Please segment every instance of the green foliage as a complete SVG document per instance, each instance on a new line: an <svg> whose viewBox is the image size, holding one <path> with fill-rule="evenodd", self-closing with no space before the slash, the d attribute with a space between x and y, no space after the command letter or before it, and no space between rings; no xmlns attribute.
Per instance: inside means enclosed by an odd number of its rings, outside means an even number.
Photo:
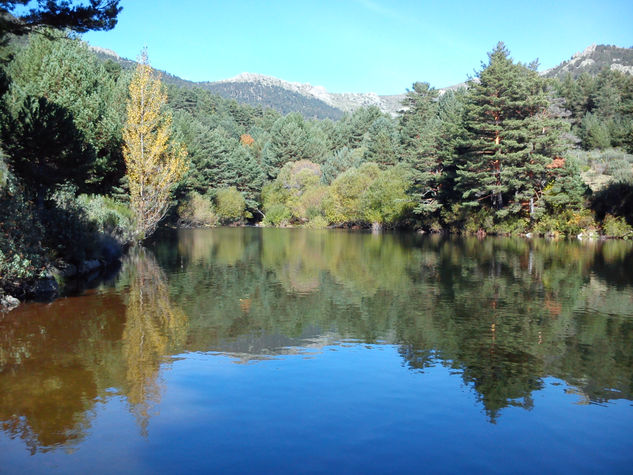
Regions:
<svg viewBox="0 0 633 475"><path fill-rule="evenodd" d="M77 199L72 188L62 188L54 193L51 200L45 202L43 208L36 206L16 180L10 176L6 188L0 191L0 287L18 294L24 291L22 284L45 276L49 269L60 261L77 265L88 259L111 259L119 254L122 245L128 243L132 232L131 214L128 207L109 198L100 196L81 196Z"/></svg>
<svg viewBox="0 0 633 475"><path fill-rule="evenodd" d="M411 207L411 200L406 192L409 186L407 173L403 167L393 167L382 171L363 193L361 197L361 207L363 211L365 219L370 223L387 224L391 225L397 223Z"/></svg>
<svg viewBox="0 0 633 475"><path fill-rule="evenodd" d="M363 162L363 157L365 154L364 148L350 149L346 146L337 150L327 157L322 167L322 182L327 185L331 184L341 173L352 168L358 168Z"/></svg>
<svg viewBox="0 0 633 475"><path fill-rule="evenodd" d="M582 233L590 232L594 232L598 227L593 215L590 210L586 209L576 211L567 209L557 214L547 215L540 219L534 226L534 232L538 234L553 236L563 235L564 236L576 236Z"/></svg>
<svg viewBox="0 0 633 475"><path fill-rule="evenodd" d="M353 149L361 147L362 143L372 124L378 119L385 116L376 106L371 106L366 108L359 108L350 114L346 114L337 124L336 130L334 132L333 142L336 148L346 147Z"/></svg>
<svg viewBox="0 0 633 475"><path fill-rule="evenodd" d="M306 188L297 201L293 205L292 209L293 215L304 221L307 219L311 220L311 221L318 217L322 217L324 201L328 195L328 187L323 185L313 185Z"/></svg>
<svg viewBox="0 0 633 475"><path fill-rule="evenodd" d="M400 133L402 146L403 160L409 168L411 185L409 191L415 203L414 212L428 220L442 205L440 201L440 191L445 177L442 151L450 153L450 144L440 144L440 138L442 133L442 123L439 119L438 92L427 83L416 82L408 92L403 103L405 109L400 118ZM440 145L446 147L440 150Z"/></svg>
<svg viewBox="0 0 633 475"><path fill-rule="evenodd" d="M15 121L22 122L29 117L20 116L23 109L32 110L34 102L45 100L66 113L79 133L82 151L86 161L84 166L89 168L88 183L95 189L103 191L117 182L122 176L121 134L125 113L125 100L127 93L128 75L111 76L84 43L60 33L51 33L50 38L46 35L33 35L25 48L20 51L7 69L12 82L5 99Z"/></svg>
<svg viewBox="0 0 633 475"><path fill-rule="evenodd" d="M511 216L493 224L487 231L489 233L501 236L512 236L521 235L527 233L530 228L530 222L528 218L517 216Z"/></svg>
<svg viewBox="0 0 633 475"><path fill-rule="evenodd" d="M306 228L311 229L323 229L327 227L328 223L324 217L320 215L318 215L313 218L307 223L305 225Z"/></svg>
<svg viewBox="0 0 633 475"><path fill-rule="evenodd" d="M326 187L321 185L321 169L319 165L307 160L302 160L288 163L281 169L275 181L263 189L262 198L265 212L268 215L270 209L281 204L290 214L289 219L293 221L304 222L322 213L322 203L326 194Z"/></svg>
<svg viewBox="0 0 633 475"><path fill-rule="evenodd" d="M550 174L546 166L556 157L562 155L563 145L559 137L564 124L551 113L546 83L535 70L513 62L504 44L500 43L489 55L489 62L478 75L479 81L471 81L466 96L465 122L468 141L465 154L459 157L456 182L463 198L470 207L489 207L498 219L503 219L507 216L525 214L525 203L533 203L549 181Z"/></svg>
<svg viewBox="0 0 633 475"><path fill-rule="evenodd" d="M43 197L43 192L60 183L67 182L81 184L87 175L91 159L95 157L86 149L82 133L76 128L68 110L43 98L26 97L15 117L9 118L2 128L3 147L13 172Z"/></svg>
<svg viewBox="0 0 633 475"><path fill-rule="evenodd" d="M230 187L228 188L222 188L217 191L215 199L217 215L223 223L232 223L237 222L243 219L246 206L246 202L242 194L234 187Z"/></svg>
<svg viewBox="0 0 633 475"><path fill-rule="evenodd" d="M291 218L291 214L289 209L285 205L280 203L277 203L270 206L267 210L263 223L266 226L273 226L277 227L289 225Z"/></svg>
<svg viewBox="0 0 633 475"><path fill-rule="evenodd" d="M84 212L88 221L94 226L97 232L112 237L118 242L123 245L131 242L134 237L134 223L133 214L128 204L122 203L110 197L101 195L80 195L77 199L77 204Z"/></svg>
<svg viewBox="0 0 633 475"><path fill-rule="evenodd" d="M580 177L578 162L572 157L568 157L565 161L564 167L559 169L548 186L546 186L542 195L543 208L546 213L553 214L561 213L565 210L572 210L577 211L585 207L585 203L589 190Z"/></svg>
<svg viewBox="0 0 633 475"><path fill-rule="evenodd" d="M192 192L180 204L177 211L179 224L186 227L200 227L213 226L218 223L218 217L213 209L213 205L209 199L202 195Z"/></svg>
<svg viewBox="0 0 633 475"><path fill-rule="evenodd" d="M365 214L361 205L361 199L363 194L380 174L380 169L377 164L371 163L366 163L357 168L351 169L343 173L336 178L330 187L329 192L323 203L325 216L328 222L335 224L352 223L363 223L366 219Z"/></svg>
<svg viewBox="0 0 633 475"><path fill-rule="evenodd" d="M274 179L285 164L292 161L307 160L314 162L321 162L326 154L326 145L322 137L311 134L312 130L310 124L306 122L300 114L292 113L280 118L274 123L270 132L270 140L262 151L262 160L264 168L269 178Z"/></svg>
<svg viewBox="0 0 633 475"><path fill-rule="evenodd" d="M393 120L386 117L380 117L374 121L368 130L363 142L363 147L365 150L364 161L373 162L378 164L383 168L395 165L400 159L400 151L399 136L396 124Z"/></svg>
<svg viewBox="0 0 633 475"><path fill-rule="evenodd" d="M607 214L602 222L602 226L603 234L608 237L626 239L633 239L633 227L629 226L626 222L623 217L615 217L609 214Z"/></svg>
<svg viewBox="0 0 633 475"><path fill-rule="evenodd" d="M7 178L6 188L0 189L0 288L17 288L19 280L28 280L33 279L45 272L46 257L41 245L44 234L44 230L37 217L34 204L26 199L24 194L11 178Z"/></svg>
<svg viewBox="0 0 633 475"><path fill-rule="evenodd" d="M233 186L242 193L246 200L246 205L248 209L256 209L258 205L257 199L263 185L265 178L263 170L258 161L251 151L250 148L244 145L238 145L233 149L229 155L224 176L224 181L226 185Z"/></svg>
<svg viewBox="0 0 633 475"><path fill-rule="evenodd" d="M585 73L581 74L575 80L570 73L562 79L554 82L557 93L563 98L565 107L570 111L571 115L570 119L581 140L583 148L587 150L595 148L603 149L622 146L630 148L633 116L633 77L629 74L604 68L595 76Z"/></svg>
<svg viewBox="0 0 633 475"><path fill-rule="evenodd" d="M591 113L589 111L584 117L581 123L580 131L579 131L583 147L586 149L593 149L595 148L603 150L611 146L611 136L607 124Z"/></svg>

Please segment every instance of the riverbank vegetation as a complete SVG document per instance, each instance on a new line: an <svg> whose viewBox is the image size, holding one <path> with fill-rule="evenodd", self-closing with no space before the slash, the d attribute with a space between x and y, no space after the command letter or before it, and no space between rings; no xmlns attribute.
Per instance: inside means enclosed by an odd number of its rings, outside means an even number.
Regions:
<svg viewBox="0 0 633 475"><path fill-rule="evenodd" d="M535 64L516 63L501 42L488 55L488 60L464 88L442 92L417 81L407 93L400 112L395 118L374 107L360 108L337 121L307 119L298 113L282 115L270 109L248 106L216 96L201 88L169 84L155 111L157 120L165 120L162 136L172 135L173 142L161 141L164 150L174 158L171 169L160 166L144 176L157 180L166 172L174 183L162 189L161 206L146 227L139 219L139 182L129 155L130 111L125 109L134 72L111 60L99 59L87 45L69 33L50 30L44 34L15 37L3 47L0 113L0 287L10 291L26 280L31 281L88 260L104 260L137 238L148 237L165 214L162 224L193 226L256 224L275 226L404 228L423 231L483 234L603 235L622 238L633 238L633 77L618 71L603 71L599 75L551 80L538 75Z"/></svg>

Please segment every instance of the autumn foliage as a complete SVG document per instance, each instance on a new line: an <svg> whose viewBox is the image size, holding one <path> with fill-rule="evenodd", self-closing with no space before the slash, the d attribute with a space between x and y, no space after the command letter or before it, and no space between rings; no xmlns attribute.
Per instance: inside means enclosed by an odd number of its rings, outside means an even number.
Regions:
<svg viewBox="0 0 633 475"><path fill-rule="evenodd" d="M131 206L135 216L137 240L141 240L152 234L168 209L170 193L173 187L183 176L187 169L186 150L182 146L170 143L171 127L171 115L163 110L168 99L159 78L155 77L144 53L134 75L129 88L130 95L127 106L127 121L123 132L124 146L123 151L129 185Z"/></svg>

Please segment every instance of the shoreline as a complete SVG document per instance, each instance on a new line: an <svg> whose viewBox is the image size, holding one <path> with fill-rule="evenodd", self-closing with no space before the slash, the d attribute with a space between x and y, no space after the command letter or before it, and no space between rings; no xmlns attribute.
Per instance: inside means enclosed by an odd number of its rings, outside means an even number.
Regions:
<svg viewBox="0 0 633 475"><path fill-rule="evenodd" d="M65 295L79 292L88 285L107 276L109 271L120 266L122 257L127 253L129 246L122 246L120 252L108 259L92 259L83 261L79 266L65 263L51 269L46 277L34 280L29 280L17 283L15 290L10 292L0 290L0 315L10 312L24 303L34 301L52 301ZM417 235L440 236L452 236L475 237L479 239L490 237L557 240L562 239L577 240L583 242L604 242L610 240L629 240L625 238L610 237L593 232L584 233L574 236L555 235L551 234L543 235L530 233L512 234L496 234L483 232L473 233L454 233L444 230L437 232L428 232L422 229L398 228L384 228L377 231L370 227L356 226L328 226L320 230L344 230L360 232L370 232L374 234L388 233L394 231L406 232ZM226 228L295 229L317 230L303 226L268 227L255 224L234 224L226 226L167 226L162 229L180 230Z"/></svg>
<svg viewBox="0 0 633 475"><path fill-rule="evenodd" d="M67 294L75 292L91 284L108 275L109 271L120 266L123 255L127 252L127 248L121 250L121 254L109 259L92 259L83 261L79 266L65 263L60 268L54 267L49 271L47 276L39 279L16 282L15 290L8 292L0 288L0 316L17 308L22 304L27 302L38 301L50 302Z"/></svg>

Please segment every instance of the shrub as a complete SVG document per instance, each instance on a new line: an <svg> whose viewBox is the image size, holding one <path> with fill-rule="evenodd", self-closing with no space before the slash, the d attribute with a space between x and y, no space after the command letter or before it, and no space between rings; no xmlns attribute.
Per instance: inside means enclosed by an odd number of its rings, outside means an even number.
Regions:
<svg viewBox="0 0 633 475"><path fill-rule="evenodd" d="M22 191L9 176L4 189L0 189L0 288L11 288L16 280L33 279L40 276L45 272L48 261L48 250L43 248L42 243L44 239L44 229L38 219L35 207L31 201L27 200Z"/></svg>
<svg viewBox="0 0 633 475"><path fill-rule="evenodd" d="M406 190L409 185L406 173L403 168L397 167L393 167L382 171L363 193L361 197L361 206L364 217L368 222L381 224L394 224L401 219L406 210L411 207L411 201L407 195Z"/></svg>
<svg viewBox="0 0 633 475"><path fill-rule="evenodd" d="M606 174L611 176L611 181L617 183L633 183L633 168L631 164L625 159L616 159L609 162L606 170L605 171Z"/></svg>
<svg viewBox="0 0 633 475"><path fill-rule="evenodd" d="M467 214L463 227L463 231L467 234L477 234L480 230L487 231L491 231L494 225L494 219L489 210L482 208L478 210L473 210Z"/></svg>
<svg viewBox="0 0 633 475"><path fill-rule="evenodd" d="M313 218L309 221L309 222L305 224L305 227L311 229L321 229L325 228L329 225L328 224L326 220L323 216L317 216Z"/></svg>
<svg viewBox="0 0 633 475"><path fill-rule="evenodd" d="M179 217L178 221L180 225L188 227L213 226L217 224L218 218L213 208L211 201L198 193L193 192L188 195L186 200L179 205L177 212Z"/></svg>
<svg viewBox="0 0 633 475"><path fill-rule="evenodd" d="M346 223L356 223L365 222L366 218L361 205L361 198L363 194L382 172L376 163L365 163L359 168L353 168L346 171L339 175L330 186L329 193L325 199L323 205L326 219L331 223L341 224Z"/></svg>
<svg viewBox="0 0 633 475"><path fill-rule="evenodd" d="M219 189L216 194L216 208L218 216L223 223L233 223L239 221L243 218L246 205L243 195L234 187Z"/></svg>
<svg viewBox="0 0 633 475"><path fill-rule="evenodd" d="M529 225L529 221L527 218L517 217L508 218L500 222L495 223L491 228L486 230L487 231L499 235L514 235L523 234L527 232Z"/></svg>
<svg viewBox="0 0 633 475"><path fill-rule="evenodd" d="M603 234L608 237L618 238L629 239L633 238L633 227L629 226L626 222L623 217L615 217L607 213L602 223Z"/></svg>
<svg viewBox="0 0 633 475"><path fill-rule="evenodd" d="M97 232L105 234L113 238L122 245L130 243L133 238L134 229L133 214L129 206L106 196L98 195L80 195L77 199L77 203L84 211L87 219L92 225Z"/></svg>
<svg viewBox="0 0 633 475"><path fill-rule="evenodd" d="M262 220L263 225L268 226L284 226L289 224L291 218L291 214L289 209L285 206L281 204L275 204L269 208L263 221Z"/></svg>
<svg viewBox="0 0 633 475"><path fill-rule="evenodd" d="M556 235L575 236L579 234L597 229L597 226L593 215L590 210L583 209L579 211L567 210L555 215L546 215L542 218L534 226L534 232L544 235Z"/></svg>
<svg viewBox="0 0 633 475"><path fill-rule="evenodd" d="M296 202L292 206L294 216L300 219L306 220L310 220L318 216L322 216L323 210L323 202L328 193L328 187L321 185L315 185L306 189Z"/></svg>

